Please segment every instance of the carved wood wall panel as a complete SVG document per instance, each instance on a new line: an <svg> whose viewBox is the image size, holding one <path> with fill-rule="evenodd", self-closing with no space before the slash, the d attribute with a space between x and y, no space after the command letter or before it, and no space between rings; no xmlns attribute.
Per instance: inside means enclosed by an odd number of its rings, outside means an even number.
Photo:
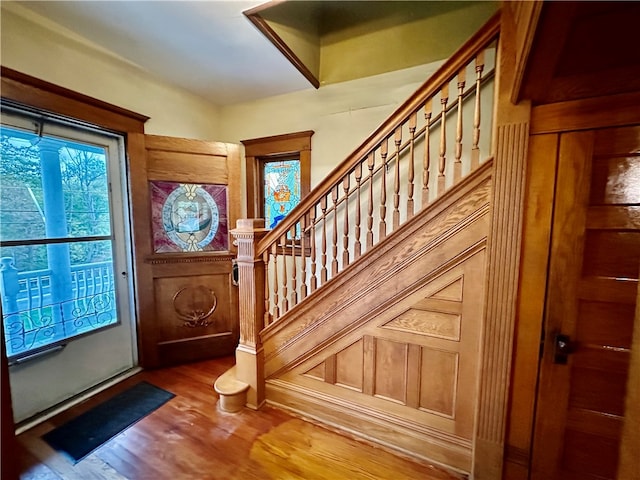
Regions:
<svg viewBox="0 0 640 480"><path fill-rule="evenodd" d="M181 270L180 262L160 264L156 266L153 280L155 312L155 325L157 346L164 361L181 361L192 356L205 356L212 345L218 345L222 348L231 339L237 338L237 313L233 311L234 305L224 300L237 295L231 281L231 256L225 262L199 262L191 266L189 271L194 273L185 276Z"/></svg>
<svg viewBox="0 0 640 480"><path fill-rule="evenodd" d="M301 335L300 324L293 323L262 337L266 353L267 402L310 416L418 457L444 463L465 472L470 472L479 358L479 343L482 324L487 234L489 229L489 172L485 172L485 177L449 203L439 214L416 227L422 233L446 224L435 245L400 242L371 261L350 283L348 293L355 301L332 314L333 296L344 290L345 285L339 285L316 304L313 311L301 314L299 323L316 322ZM303 355L283 365L284 352L294 348ZM383 266L393 267L393 275L375 275ZM451 224L441 221L452 216L458 219Z"/></svg>

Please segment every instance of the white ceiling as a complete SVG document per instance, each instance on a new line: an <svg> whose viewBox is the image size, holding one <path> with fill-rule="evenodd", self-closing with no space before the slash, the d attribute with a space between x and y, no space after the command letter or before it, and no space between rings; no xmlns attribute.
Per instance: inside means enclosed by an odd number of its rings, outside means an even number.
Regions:
<svg viewBox="0 0 640 480"><path fill-rule="evenodd" d="M242 12L265 2L261 1L227 0L182 1L170 0L114 0L108 1L19 1L20 5L33 11L140 67L158 79L192 92L218 105L227 105L309 88L313 88L297 69L258 31Z"/></svg>

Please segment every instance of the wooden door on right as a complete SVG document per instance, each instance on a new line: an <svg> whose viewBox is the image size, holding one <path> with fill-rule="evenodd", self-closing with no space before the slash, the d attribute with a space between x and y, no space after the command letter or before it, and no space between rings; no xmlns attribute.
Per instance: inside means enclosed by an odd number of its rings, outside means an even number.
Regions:
<svg viewBox="0 0 640 480"><path fill-rule="evenodd" d="M563 133L559 135L557 154L558 162L544 332L544 351L541 361L534 438L532 480L599 480L616 478L621 435L625 412L625 400L638 285L640 258L640 126Z"/></svg>

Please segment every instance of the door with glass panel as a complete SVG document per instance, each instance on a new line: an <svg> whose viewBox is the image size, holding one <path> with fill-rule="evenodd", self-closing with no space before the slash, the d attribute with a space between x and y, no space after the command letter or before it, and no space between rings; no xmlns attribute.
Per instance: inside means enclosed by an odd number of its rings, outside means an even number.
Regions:
<svg viewBox="0 0 640 480"><path fill-rule="evenodd" d="M0 185L0 281L2 308L2 323L8 360L15 419L18 423L134 367L136 363L135 338L131 312L127 220L123 138L109 133L24 112L2 110Z"/></svg>

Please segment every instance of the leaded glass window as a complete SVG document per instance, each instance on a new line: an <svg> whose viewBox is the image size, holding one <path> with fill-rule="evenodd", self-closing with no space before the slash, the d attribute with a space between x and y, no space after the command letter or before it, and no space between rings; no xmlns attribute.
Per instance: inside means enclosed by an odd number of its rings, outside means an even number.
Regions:
<svg viewBox="0 0 640 480"><path fill-rule="evenodd" d="M297 158L296 159L282 160L265 162L263 168L264 190L264 207L265 223L268 229L272 229L300 202L301 196L300 167L300 162Z"/></svg>

